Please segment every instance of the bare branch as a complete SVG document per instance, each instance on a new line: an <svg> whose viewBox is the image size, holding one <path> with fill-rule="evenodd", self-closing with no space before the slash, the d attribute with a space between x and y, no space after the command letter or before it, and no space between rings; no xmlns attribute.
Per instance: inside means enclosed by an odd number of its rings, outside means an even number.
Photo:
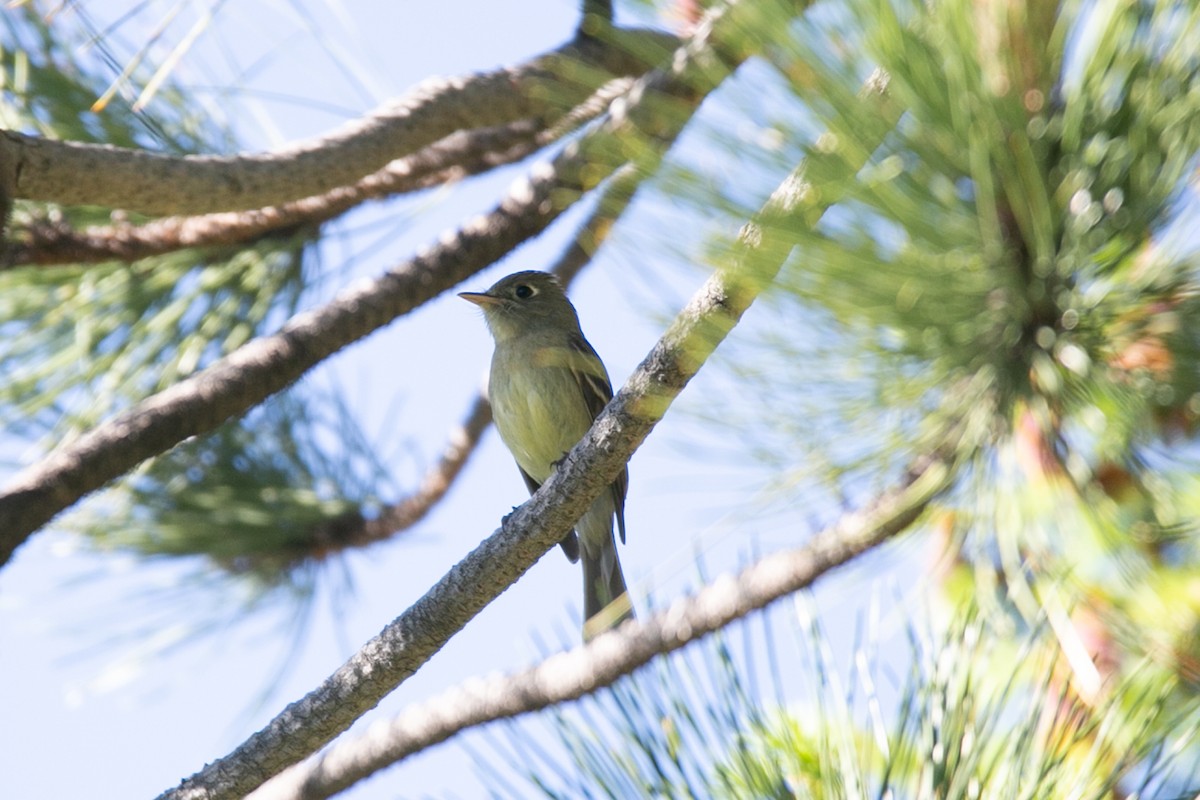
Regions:
<svg viewBox="0 0 1200 800"><path fill-rule="evenodd" d="M349 186L284 205L246 211L218 213L187 217L170 217L139 225L126 223L75 230L67 224L40 220L13 233L8 250L0 256L0 269L30 264L41 266L135 260L187 248L242 245L270 235L313 229L363 202L441 185L520 160L604 112L611 100L630 89L633 79L621 78L609 82L550 128L540 130L533 121L525 120L498 127L458 132Z"/></svg>
<svg viewBox="0 0 1200 800"><path fill-rule="evenodd" d="M781 266L790 251L795 227L814 224L834 191L822 192L822 180L806 181L802 169L787 179L740 239L740 257L710 277L595 422L591 429L529 501L507 516L502 527L456 565L442 579L308 696L287 707L269 724L233 751L161 796L161 800L222 800L245 795L270 777L323 746L415 672L459 630L555 544L627 462L676 397ZM858 172L872 150L860 140L843 151L836 142L808 162L812 173L841 185ZM728 35L743 23L737 10L754 6L752 2L730 7L706 26L685 53L695 59L706 38ZM711 81L724 79L710 61L705 72ZM883 115L893 123L898 114ZM877 131L880 141L887 128ZM677 68L688 59L676 59Z"/></svg>
<svg viewBox="0 0 1200 800"><path fill-rule="evenodd" d="M264 154L225 156L177 156L99 145L41 139L10 131L0 132L0 163L12 164L12 197L70 205L95 205L154 214L196 214L267 207L319 195L347 186L458 131L504 125L523 120L556 120L613 76L641 75L652 67L656 56L666 53L679 42L661 31L612 29L604 38L580 37L523 65L453 79L427 79L404 96L327 135Z"/></svg>
<svg viewBox="0 0 1200 800"><path fill-rule="evenodd" d="M376 279L346 289L325 307L295 316L277 333L254 340L195 375L151 397L64 445L16 475L0 494L0 566L34 530L85 495L190 436L206 433L286 387L323 359L380 328L490 264L542 231L575 201L634 155L637 169L650 173L701 101L740 61L722 62L705 27L674 60L669 70L655 72L636 82L606 122L566 147L551 163L536 169L532 179L515 187L492 213L469 222L454 236L443 235L436 244ZM744 60L750 53L738 51L733 57Z"/></svg>
<svg viewBox="0 0 1200 800"><path fill-rule="evenodd" d="M459 474L492 420L491 407L486 397L480 394L475 397L463 423L453 430L438 462L427 472L415 491L400 501L389 505L375 518L364 522L361 535L352 534L347 538L357 546L385 539L416 524L443 498Z"/></svg>
<svg viewBox="0 0 1200 800"><path fill-rule="evenodd" d="M347 187L280 206L186 217L169 217L142 224L121 223L76 230L64 222L35 221L32 225L14 231L4 266L78 264L119 260L132 261L185 248L243 245L271 234L316 228L324 222L368 200L431 187L517 160L543 146L532 123L525 121L502 127L468 131L453 135Z"/></svg>
<svg viewBox="0 0 1200 800"><path fill-rule="evenodd" d="M613 175L592 212L577 231L571 242L549 271L555 274L566 287L589 262L609 236L616 222L626 210L647 175L643 174L633 164L627 164Z"/></svg>
<svg viewBox="0 0 1200 800"><path fill-rule="evenodd" d="M329 797L383 769L472 727L538 710L585 696L611 684L659 655L674 651L816 581L820 577L910 527L934 499L952 484L956 465L969 457L970 447L961 442L961 425L931 453L916 459L899 484L857 512L844 514L835 524L812 537L804 546L764 557L735 576L722 576L691 598L683 598L642 622L632 621L570 651L553 656L534 667L513 675L471 680L424 702L409 707L385 724L375 723L364 736L337 744L318 757L288 769L253 793L248 800L316 800Z"/></svg>

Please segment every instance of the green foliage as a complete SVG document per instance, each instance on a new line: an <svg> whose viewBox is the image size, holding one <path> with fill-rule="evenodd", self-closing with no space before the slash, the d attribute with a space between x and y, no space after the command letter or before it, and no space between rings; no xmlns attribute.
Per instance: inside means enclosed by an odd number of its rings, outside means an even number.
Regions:
<svg viewBox="0 0 1200 800"><path fill-rule="evenodd" d="M99 508L77 516L75 524L103 548L121 548L148 556L202 556L226 573L246 577L263 590L305 578L306 569L349 547L362 544L364 515L380 505L375 492L390 484L364 438L334 397L320 398L310 391L283 393L243 419L228 423L209 436L188 441L144 466L107 496ZM315 418L318 409L326 409L324 418ZM328 441L337 441L339 448L329 448Z"/></svg>
<svg viewBox="0 0 1200 800"><path fill-rule="evenodd" d="M1105 28L1101 41L1120 40L1116 50L1088 53L1088 40L1078 32L1073 71L1059 75L1066 32L1105 26L1122 31L1154 23L1145 5L1097 8L1078 20L1067 7L1042 30L1033 20L989 20L988 5L949 2L927 9L883 2L854 4L867 52L840 49L824 40L818 27L796 46L809 49L815 89L803 86L805 93L844 98L852 92L845 77L864 71L822 66L851 58L870 58L888 70L891 94L908 111L897 133L847 191L843 222L826 225L798 242L803 259L783 287L805 303L827 308L868 350L883 347L927 365L931 385L946 385L962 373L992 372L996 391L1011 402L1031 394L1061 396L1094 364L1103 364L1107 328L1135 300L1145 305L1166 290L1165 280L1142 282L1136 299L1104 278L1118 268L1130 272L1155 229L1161 227L1200 144L1200 97L1194 90L1171 97L1170 112L1161 110L1166 98L1128 76L1144 72L1156 86L1195 87L1197 62L1160 53L1162 42L1147 36L1124 37ZM842 104L812 106L832 131L851 130L870 107L847 112ZM1190 264L1177 252L1164 257L1175 283L1190 278ZM1006 65L1005 48L1031 50L1030 61ZM1194 32L1198 21L1170 15ZM1026 6L1032 16L1046 3Z"/></svg>
<svg viewBox="0 0 1200 800"><path fill-rule="evenodd" d="M314 275L307 249L315 231L292 231L244 246L178 251L129 263L11 269L0 271L0 422L7 434L50 445L184 379L295 313ZM332 396L325 398L305 387L202 439L187 442L143 467L71 520L100 550L117 548L150 557L201 555L216 573L244 577L253 593L277 586L311 586L309 567L350 544L384 481L372 450ZM232 150L233 140L189 94L168 82L160 86L150 110L131 111L128 98L118 95L102 110L92 108L110 84L114 58L104 37L75 42L68 25L53 26L27 6L6 14L0 30L0 121L7 128L47 137L179 153ZM38 227L81 229L137 220L99 208L69 208L20 202L13 216L13 236L19 239Z"/></svg>
<svg viewBox="0 0 1200 800"><path fill-rule="evenodd" d="M928 391L959 384L965 375L985 375L1005 407L1033 395L1075 411L1099 385L1125 379L1108 374L1117 327L1139 309L1145 317L1168 296L1180 304L1194 293L1191 258L1175 242L1151 243L1167 221L1200 142L1195 56L1184 58L1180 42L1194 40L1198 21L1175 7L1111 4L1086 11L1053 7L1058 19L988 20L987 5L948 2L929 8L881 2L853 4L853 35L837 14L805 17L789 47L769 53L823 133L807 142L810 152L855 145L879 111L856 93L861 78L877 63L888 71L890 96L907 111L901 125L864 171L839 188L843 200L816 229L797 226L798 258L782 279L770 336L761 349L776 355L790 341L791 361L805 369L769 377L792 396L823 395L804 391L811 370L826 371L829 359L862 360L880 388L874 398L905 412ZM1005 64L1003 44L1034 53L1021 63ZM1074 59L1062 66L1068 32L1073 34ZM1029 4L1029 15L1053 16L1039 4ZM1162 35L1168 20L1175 37L1167 48ZM1181 367L1180 380L1196 373Z"/></svg>
<svg viewBox="0 0 1200 800"><path fill-rule="evenodd" d="M92 110L110 82L105 73L118 68L102 34L90 35L86 31L67 25L54 25L30 4L23 4L0 17L0 125L7 129L64 140L146 148L173 153L220 152L233 148L234 141L190 95L170 83L164 84L153 110L134 113L125 98L118 97L104 112Z"/></svg>
<svg viewBox="0 0 1200 800"><path fill-rule="evenodd" d="M305 279L303 249L310 232L219 252L180 251L127 264L9 270L0 273L0 357L4 378L0 394L0 421L9 433L34 438L52 432L56 438L87 427L142 398L163 389L238 346L296 308ZM84 55L105 47L78 48L28 7L8 14L0 31L0 121L6 128L54 138L172 152L221 152L232 143L185 94L167 85L159 95L154 112L132 113L117 100L101 113L91 109L108 82L101 74L108 66ZM40 204L18 203L12 224L14 238L33 226L68 226L75 229L122 220L104 209L47 207Z"/></svg>
<svg viewBox="0 0 1200 800"><path fill-rule="evenodd" d="M675 161L679 176L659 187L681 206L717 210L716 226L749 217L801 157L863 147L881 109L858 89L877 66L889 76L889 100L905 110L899 124L861 172L823 189L839 201L819 220L796 220L794 254L767 304L758 304L720 352L721 374L706 370L696 415L731 442L706 454L760 468L777 509L830 515L901 469L946 407L992 413L987 444L927 528L944 557L927 582L965 620L937 637L914 634L910 681L895 712L854 719L847 689L818 661L821 682L798 711L738 699L756 669L746 662L696 694L713 700L701 708L687 698L696 668L659 664L602 700L555 719L570 756L528 767L549 796L735 796L894 797L1177 797L1196 793L1200 604L1195 595L1198 536L1196 432L1200 419L1200 316L1193 175L1200 151L1200 11L1193 2L1122 3L858 0L817 6L765 30L756 80L733 81L719 97L732 125L712 125L702 154ZM723 735L729 752L672 767L671 779L643 767L676 752L662 733L722 714L739 721ZM711 236L707 261L721 264L733 250L728 233ZM755 496L753 526L763 525L765 500ZM720 644L704 658L716 671ZM548 776L588 775L556 785Z"/></svg>
<svg viewBox="0 0 1200 800"><path fill-rule="evenodd" d="M185 252L124 264L45 270L31 269L0 271L0 314L4 335L0 355L4 377L0 391L0 416L9 431L35 435L51 430L59 435L95 424L115 411L181 380L211 361L245 343L284 311L295 308L304 277L298 242L282 250L278 244L253 247L218 258L198 260L195 253Z"/></svg>
<svg viewBox="0 0 1200 800"><path fill-rule="evenodd" d="M754 458L779 507L836 508L897 472L948 408L993 410L987 446L965 472L945 510L947 558L958 566L943 577L956 601L973 597L1001 616L1014 612L1029 625L1052 602L1095 611L1119 637L1122 671L1155 650L1166 673L1186 672L1195 659L1191 604L1147 627L1126 618L1158 587L1172 585L1196 566L1195 431L1200 421L1196 205L1187 188L1200 147L1200 10L1188 3L1091 3L864 0L837 7L818 7L765 35L763 55L790 89L792 112L775 109L744 124L771 126L790 117L795 141L809 156L866 147L881 108L858 89L876 67L887 72L889 100L905 109L899 124L861 172L823 189L839 200L819 222L796 220L794 255L763 312L756 309L723 352L724 375L708 380L701 418L738 430L723 458ZM774 182L794 167L786 145L759 151L760 167L776 163ZM777 88L743 87L734 99L750 112L755 91L778 97ZM725 191L725 209L747 191ZM719 259L729 248L720 238L710 251Z"/></svg>
<svg viewBox="0 0 1200 800"><path fill-rule="evenodd" d="M538 751L491 742L505 764L518 764L524 783L508 783L508 771L484 756L493 797L529 797L812 798L890 797L959 799L998 798L1108 798L1135 790L1141 798L1173 798L1195 790L1195 769L1200 763L1200 702L1194 697L1180 703L1162 683L1142 681L1140 673L1107 688L1102 698L1084 702L1074 690L1070 670L1048 624L1015 635L967 612L936 632L928 624L901 623L910 647L875 640L855 649L854 670L845 675L814 617L788 624L776 611L763 623L745 621L682 652L660 658L600 696L509 729L522 743L534 737L530 728L544 725L561 746ZM796 656L781 656L780 634L790 627L799 638ZM887 688L904 662L909 672L898 694ZM771 663L756 663L754 654L766 652Z"/></svg>
<svg viewBox="0 0 1200 800"><path fill-rule="evenodd" d="M531 788L549 797L568 798L604 797L661 797L712 798L745 796L790 798L786 781L776 768L761 762L762 742L768 734L769 715L752 695L725 636L716 636L703 648L692 648L654 662L629 680L623 680L603 694L580 702L575 709L549 711L542 719L565 752L535 751L523 747L502 756L502 764L520 764L531 787L502 789L507 771L493 766L487 782L496 797L527 797ZM515 722L509 727L515 738L526 742L531 735ZM505 746L493 740L494 747L503 752Z"/></svg>

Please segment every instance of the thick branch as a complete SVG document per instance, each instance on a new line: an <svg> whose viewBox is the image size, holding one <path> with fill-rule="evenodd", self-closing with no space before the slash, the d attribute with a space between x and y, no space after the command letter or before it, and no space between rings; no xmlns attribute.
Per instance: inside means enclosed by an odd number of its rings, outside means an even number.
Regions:
<svg viewBox="0 0 1200 800"><path fill-rule="evenodd" d="M553 546L624 466L679 393L778 270L790 250L791 227L816 222L824 198L835 195L794 175L774 194L754 226L748 226L741 240L741 257L714 274L697 293L588 432L532 498L506 518L502 529L493 534L312 693L289 707L229 755L212 763L161 798L165 800L219 800L242 796L273 775L320 748L420 668L446 641ZM844 181L859 170L871 150L853 149L853 159L834 148L813 160L813 172ZM736 30L741 21L737 12L749 4L734 6L716 24Z"/></svg>
<svg viewBox="0 0 1200 800"><path fill-rule="evenodd" d="M532 123L524 121L503 127L461 132L396 162L350 186L283 205L257 209L182 217L168 217L142 224L120 223L75 230L64 222L37 221L14 232L3 266L79 264L117 260L132 261L185 248L243 245L274 233L311 229L368 200L431 187L518 160L542 146Z"/></svg>
<svg viewBox="0 0 1200 800"><path fill-rule="evenodd" d="M123 223L76 230L65 223L38 221L14 232L8 251L0 259L0 269L29 264L41 266L105 262L113 260L132 261L185 248L243 245L269 235L315 228L363 202L441 185L522 159L604 112L612 100L629 89L633 79L621 78L608 83L551 127L539 130L533 121L525 120L498 127L458 132L359 181L352 186L338 188L326 194L268 208L185 217L169 217L142 224Z"/></svg>
<svg viewBox="0 0 1200 800"><path fill-rule="evenodd" d="M614 29L604 39L581 37L524 65L459 78L427 80L401 98L325 136L265 154L226 156L175 156L109 146L47 140L10 131L0 134L0 163L14 164L12 197L68 205L95 205L154 214L194 214L267 207L319 195L349 184L458 131L504 125L522 120L554 120L583 100L612 75L641 75L678 42L668 35L655 31Z"/></svg>
<svg viewBox="0 0 1200 800"><path fill-rule="evenodd" d="M550 165L539 168L529 182L518 185L492 213L470 222L454 236L442 236L435 245L377 279L347 289L322 308L295 316L278 333L254 340L195 375L151 397L52 452L40 462L18 473L0 495L0 566L34 530L85 495L189 437L205 433L288 386L323 359L385 325L490 264L544 229L578 198L629 159L645 172L653 172L663 152L704 98L733 68L718 59L701 31L664 72L655 72L637 82L607 121L564 149Z"/></svg>
<svg viewBox="0 0 1200 800"><path fill-rule="evenodd" d="M248 800L314 800L329 797L384 768L474 726L535 711L593 693L647 663L653 657L673 651L787 595L813 584L817 579L912 525L935 497L951 485L956 465L970 453L957 432L931 454L918 458L900 483L857 512L848 513L801 547L767 556L734 576L721 577L691 598L683 598L643 622L630 622L578 648L551 657L532 668L514 675L471 680L423 703L411 706L385 724L374 724L364 736L337 744L317 758L293 767L261 787Z"/></svg>

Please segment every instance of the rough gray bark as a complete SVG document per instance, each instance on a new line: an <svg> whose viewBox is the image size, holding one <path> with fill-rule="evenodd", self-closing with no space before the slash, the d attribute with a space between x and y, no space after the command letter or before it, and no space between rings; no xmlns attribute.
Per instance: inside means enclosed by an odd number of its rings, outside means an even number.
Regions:
<svg viewBox="0 0 1200 800"><path fill-rule="evenodd" d="M190 216L171 216L140 224L126 222L75 229L64 221L36 221L15 232L4 261L4 267L99 263L117 259L129 262L186 248L240 246L280 230L316 230L320 224L368 200L439 185L454 179L479 173L530 154L540 146L532 123L523 122L503 127L464 132L430 146L409 157L398 160L350 186L340 187L321 195L265 208Z"/></svg>
<svg viewBox="0 0 1200 800"><path fill-rule="evenodd" d="M540 122L524 120L497 127L457 132L348 186L339 187L324 194L266 208L188 216L171 216L141 224L123 223L74 229L66 223L39 220L14 232L7 250L0 259L0 269L31 264L41 266L105 262L115 260L132 261L181 249L239 246L282 231L311 229L367 201L438 186L522 159L603 113L611 101L631 86L633 78L617 78L607 84L549 128L539 128Z"/></svg>

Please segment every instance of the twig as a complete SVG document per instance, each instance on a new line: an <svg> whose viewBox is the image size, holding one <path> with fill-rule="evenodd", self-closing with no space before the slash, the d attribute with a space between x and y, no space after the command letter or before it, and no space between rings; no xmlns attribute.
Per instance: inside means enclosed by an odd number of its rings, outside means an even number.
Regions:
<svg viewBox="0 0 1200 800"><path fill-rule="evenodd" d="M29 225L15 230L3 266L81 264L115 260L132 261L185 248L243 245L274 233L284 233L300 229L312 229L314 234L318 225L368 200L426 188L485 171L528 155L540 147L536 130L528 120L501 127L469 131L446 138L355 183L320 195L278 206L249 210L157 219L143 224L125 223L91 226L78 230L63 222L35 220Z"/></svg>
<svg viewBox="0 0 1200 800"><path fill-rule="evenodd" d="M615 224L628 207L647 175L631 164L626 164L613 175L588 218L580 227L557 261L548 270L556 275L564 286L568 286L592 258L609 236Z"/></svg>

